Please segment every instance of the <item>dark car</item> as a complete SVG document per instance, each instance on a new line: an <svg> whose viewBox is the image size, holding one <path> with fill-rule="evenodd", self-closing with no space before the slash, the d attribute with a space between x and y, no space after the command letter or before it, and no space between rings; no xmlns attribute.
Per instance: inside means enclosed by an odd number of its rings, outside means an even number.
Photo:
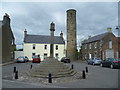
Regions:
<svg viewBox="0 0 120 90"><path fill-rule="evenodd" d="M101 60L102 61L100 58L94 57L92 58L88 60L87 59L87 63L93 65L97 64L101 64Z"/></svg>
<svg viewBox="0 0 120 90"><path fill-rule="evenodd" d="M26 56L20 56L17 58L17 62L24 62L24 63L29 61L28 57Z"/></svg>
<svg viewBox="0 0 120 90"><path fill-rule="evenodd" d="M61 58L61 62L68 63L70 63L70 58L66 57L62 57L64 58Z"/></svg>
<svg viewBox="0 0 120 90"><path fill-rule="evenodd" d="M105 67L116 68L120 68L120 58L109 58L105 59L104 61L102 61L100 65L102 66L100 67Z"/></svg>
<svg viewBox="0 0 120 90"><path fill-rule="evenodd" d="M37 55L36 55L34 56L33 57L33 61L31 62L36 63L40 63L41 62L41 58Z"/></svg>

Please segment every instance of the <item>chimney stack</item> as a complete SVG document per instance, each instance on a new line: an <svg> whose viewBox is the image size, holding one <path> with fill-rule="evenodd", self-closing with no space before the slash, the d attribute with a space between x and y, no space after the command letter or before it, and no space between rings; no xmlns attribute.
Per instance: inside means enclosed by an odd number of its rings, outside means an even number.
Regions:
<svg viewBox="0 0 120 90"><path fill-rule="evenodd" d="M10 19L8 14L6 12L3 18L3 25L7 25L10 26Z"/></svg>
<svg viewBox="0 0 120 90"><path fill-rule="evenodd" d="M60 37L63 38L63 34L61 30Z"/></svg>
<svg viewBox="0 0 120 90"><path fill-rule="evenodd" d="M112 33L112 28L110 27L108 27L107 30L108 33Z"/></svg>
<svg viewBox="0 0 120 90"><path fill-rule="evenodd" d="M24 34L24 38L25 38L27 34L27 30L25 28Z"/></svg>

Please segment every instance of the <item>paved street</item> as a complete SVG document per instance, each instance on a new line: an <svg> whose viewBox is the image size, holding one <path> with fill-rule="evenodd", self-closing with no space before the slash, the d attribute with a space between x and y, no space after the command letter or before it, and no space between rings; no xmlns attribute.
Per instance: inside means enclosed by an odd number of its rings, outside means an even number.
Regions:
<svg viewBox="0 0 120 90"><path fill-rule="evenodd" d="M33 82L35 83L31 83L27 82L29 83L21 82L16 80L12 80L14 75L13 72L13 67L16 66L18 71L20 72L24 72L30 69L31 62L25 63L16 63L8 65L2 67L3 73L3 88L117 88L118 86L118 69L112 69L104 67L104 68L101 67L97 65L96 66L88 65L85 63L80 63L78 60L77 62L73 62L69 64L66 65L71 66L71 64L74 64L74 68L76 71L80 71L84 70L86 66L88 67L89 71L88 75L87 73L87 78L72 82L57 83L47 84L39 83ZM36 63L32 63L33 67L37 66L38 65L40 64Z"/></svg>

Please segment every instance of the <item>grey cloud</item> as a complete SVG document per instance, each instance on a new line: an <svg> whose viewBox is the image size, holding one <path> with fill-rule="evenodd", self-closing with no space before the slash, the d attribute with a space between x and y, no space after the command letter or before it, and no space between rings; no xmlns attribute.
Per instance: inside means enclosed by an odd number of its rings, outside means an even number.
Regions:
<svg viewBox="0 0 120 90"><path fill-rule="evenodd" d="M55 22L56 28L55 35L59 35L61 31L63 31L65 39L66 39L66 10L73 8L76 9L77 13L77 29L78 41L82 40L83 38L87 38L89 34L90 35L94 35L99 34L105 32L107 27L115 27L117 23L117 3L112 2L114 3L109 2L105 3L95 2L97 3L89 2L82 3L77 2L73 3L64 3L66 2L58 3L32 3L28 2L30 3L8 3L3 6L9 8L9 9L4 8L5 13L6 12L9 12L12 18L12 27L15 35L16 41L16 43L22 43L23 39L23 32L25 28L28 30L28 33L33 34L41 34L48 35L50 34L49 27L50 29L50 24L52 21ZM15 12L12 11L13 7L12 6L13 4L19 7L17 8L16 6L15 11Z"/></svg>

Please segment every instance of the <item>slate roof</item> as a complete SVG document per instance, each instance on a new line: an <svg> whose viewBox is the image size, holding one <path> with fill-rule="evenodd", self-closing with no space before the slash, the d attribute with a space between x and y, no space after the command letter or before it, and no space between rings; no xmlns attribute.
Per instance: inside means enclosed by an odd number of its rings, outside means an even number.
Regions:
<svg viewBox="0 0 120 90"><path fill-rule="evenodd" d="M24 43L37 43L46 44L50 44L50 36L44 35L31 35L27 34L24 40ZM54 41L55 44L64 44L64 40L59 36L55 36Z"/></svg>
<svg viewBox="0 0 120 90"><path fill-rule="evenodd" d="M100 40L103 38L107 35L108 35L108 32L101 34L91 37L87 40L86 39L85 43L88 43Z"/></svg>

